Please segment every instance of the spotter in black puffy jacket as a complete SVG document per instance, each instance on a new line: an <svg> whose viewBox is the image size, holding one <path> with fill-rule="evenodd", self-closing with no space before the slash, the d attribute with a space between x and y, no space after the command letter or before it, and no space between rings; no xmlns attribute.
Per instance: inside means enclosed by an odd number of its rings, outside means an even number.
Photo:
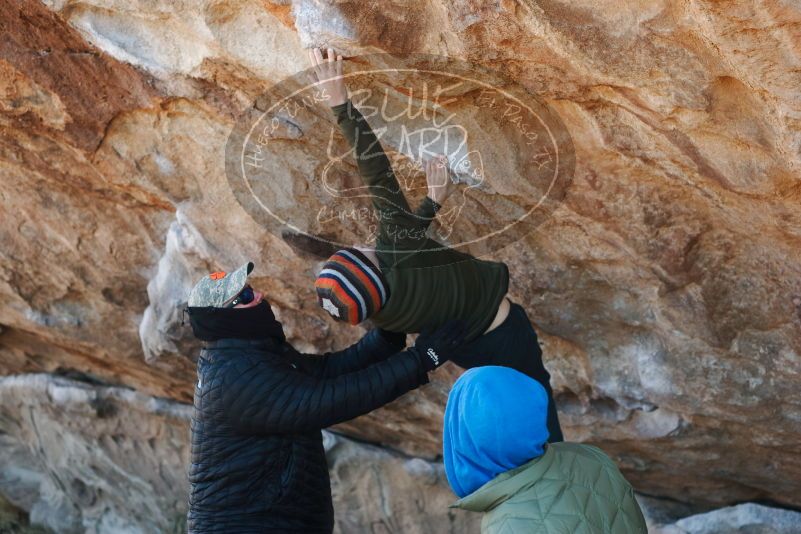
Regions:
<svg viewBox="0 0 801 534"><path fill-rule="evenodd" d="M320 430L369 412L428 382L427 374L418 358L406 352L397 352L404 348L405 335L373 330L354 345L340 352L317 356L301 354L287 343L272 339L223 339L207 342L200 354L192 420L191 465L188 472L191 486L188 528L190 533L332 532L334 522L329 476Z"/></svg>

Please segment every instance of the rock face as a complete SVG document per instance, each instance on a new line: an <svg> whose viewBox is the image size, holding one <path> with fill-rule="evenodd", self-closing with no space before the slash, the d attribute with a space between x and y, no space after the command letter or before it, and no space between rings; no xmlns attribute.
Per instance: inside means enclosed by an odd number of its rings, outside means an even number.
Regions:
<svg viewBox="0 0 801 534"><path fill-rule="evenodd" d="M673 524L654 529L654 534L737 534L741 533L778 534L793 534L801 531L801 513L793 511L772 508L751 503L747 503L684 518Z"/></svg>
<svg viewBox="0 0 801 534"><path fill-rule="evenodd" d="M31 521L59 532L180 532L185 522L187 495L186 471L189 451L188 419L191 409L184 404L148 397L129 389L100 387L46 374L6 376L0 383L0 422L3 439L0 487L11 502L30 512Z"/></svg>
<svg viewBox="0 0 801 534"><path fill-rule="evenodd" d="M561 199L531 233L492 254L510 265L512 298L523 305L538 328L568 439L596 443L616 458L633 485L647 494L714 505L761 498L801 507L801 395L801 9L796 1L774 0L604 2L512 1L363 2L240 0L215 1L21 0L0 5L0 175L0 373L76 373L149 396L191 402L196 345L180 322L189 287L204 273L256 260L255 284L264 288L292 343L309 352L345 346L364 331L335 324L317 307L311 285L321 253L293 233L268 232L238 202L225 173L225 145L238 117L274 83L307 68L306 46L331 44L348 56L440 54L501 71L511 85L535 95L556 114L570 136L576 166ZM432 384L380 411L340 427L344 433L430 459L439 453L443 401L457 368L438 371ZM321 200L309 185L319 173L332 117L320 113L299 124L284 125L282 159L270 159L272 185L298 213L312 212ZM489 116L480 114L470 125L479 141L495 138L498 144L483 147L487 187L470 196L468 230L485 231L530 200L503 177L520 175L508 137ZM46 507L73 527L83 520L103 521L88 492L76 501L48 497ZM342 224L328 238L352 239L362 227ZM68 460L55 449L38 460L62 468ZM165 500L162 526L181 514ZM394 160L403 163L401 145L389 142ZM355 168L344 166L342 181L354 180ZM2 466L28 465L14 457ZM58 415L43 402L40 413Z"/></svg>
<svg viewBox="0 0 801 534"><path fill-rule="evenodd" d="M414 534L437 533L464 533L479 532L481 515L456 509L451 510L447 507L456 500L447 483L443 465L439 462L429 462L419 458L410 458L388 452L382 448L361 444L331 433L326 433L326 450L330 471L335 510L336 532L343 534L356 533L393 533L398 532Z"/></svg>
<svg viewBox="0 0 801 534"><path fill-rule="evenodd" d="M7 500L3 499L0 502L0 531L10 534L45 534L47 531L42 527L29 525L28 514L24 511L19 509L10 504Z"/></svg>
<svg viewBox="0 0 801 534"><path fill-rule="evenodd" d="M30 374L0 378L0 490L13 504L30 512L31 521L60 533L184 532L188 493L186 474L189 458L189 406L169 400L149 397L129 389L102 386L45 374ZM442 464L402 456L325 432L325 440L335 502L337 531L343 533L404 532L477 532L479 515L448 510L447 506L455 499L448 488Z"/></svg>

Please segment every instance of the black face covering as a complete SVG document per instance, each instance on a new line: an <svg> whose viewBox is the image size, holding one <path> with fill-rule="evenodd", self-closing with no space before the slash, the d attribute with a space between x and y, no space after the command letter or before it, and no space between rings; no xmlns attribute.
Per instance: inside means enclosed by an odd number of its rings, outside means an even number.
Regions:
<svg viewBox="0 0 801 534"><path fill-rule="evenodd" d="M228 338L255 339L273 338L280 342L286 341L281 323L276 320L268 302L264 300L257 305L247 308L188 307L187 311L190 317L190 321L195 337L202 340L209 341Z"/></svg>

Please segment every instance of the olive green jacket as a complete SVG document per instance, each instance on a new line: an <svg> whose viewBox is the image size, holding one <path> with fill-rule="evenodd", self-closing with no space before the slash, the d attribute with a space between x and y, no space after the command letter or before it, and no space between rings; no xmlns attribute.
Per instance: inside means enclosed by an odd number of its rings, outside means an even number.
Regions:
<svg viewBox="0 0 801 534"><path fill-rule="evenodd" d="M481 529L482 534L647 534L644 518L630 486L611 459L596 447L574 443L561 442L547 445L545 454L515 469L502 473L471 494L456 502L453 507L484 513Z"/></svg>

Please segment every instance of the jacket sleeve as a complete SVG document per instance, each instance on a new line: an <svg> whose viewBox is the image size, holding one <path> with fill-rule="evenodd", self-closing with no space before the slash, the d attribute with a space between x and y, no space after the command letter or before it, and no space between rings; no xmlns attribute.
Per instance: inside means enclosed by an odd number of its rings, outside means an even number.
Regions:
<svg viewBox="0 0 801 534"><path fill-rule="evenodd" d="M418 210L413 213L402 190L389 161L379 141L365 118L349 99L344 103L331 107L339 127L354 152L360 174L364 182L368 187L373 205L380 218L378 237L388 242L418 242L425 238L425 231L433 217L427 217L425 213Z"/></svg>
<svg viewBox="0 0 801 534"><path fill-rule="evenodd" d="M326 353L322 355L313 355L298 353L294 353L293 361L308 374L320 378L330 378L338 376L365 368L372 364L382 361L399 352L405 348L406 334L389 332L378 329L372 329L356 343L341 351Z"/></svg>
<svg viewBox="0 0 801 534"><path fill-rule="evenodd" d="M426 196L415 211L415 215L419 220L419 224L424 228L428 228L435 217L441 206L428 196Z"/></svg>
<svg viewBox="0 0 801 534"><path fill-rule="evenodd" d="M387 404L407 392L428 382L428 376L415 354L404 351L360 370L329 378L316 378L286 365L286 369L264 360L253 360L229 371L221 386L225 388L221 398L222 416L236 431L247 434L292 434L318 430L352 419Z"/></svg>

